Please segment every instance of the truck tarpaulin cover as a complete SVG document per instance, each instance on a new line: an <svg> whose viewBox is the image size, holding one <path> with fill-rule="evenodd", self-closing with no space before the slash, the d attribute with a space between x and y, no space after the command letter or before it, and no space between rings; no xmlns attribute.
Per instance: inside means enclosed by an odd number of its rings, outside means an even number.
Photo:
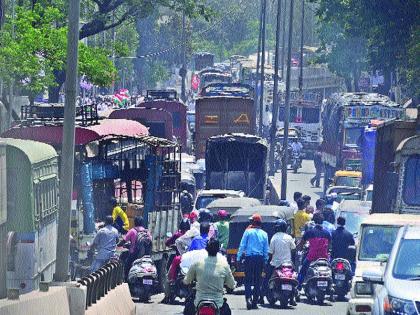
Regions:
<svg viewBox="0 0 420 315"><path fill-rule="evenodd" d="M227 135L215 136L208 139L206 149L206 189L226 189L241 190L245 192L246 196L259 199L264 200L266 176L266 161L268 148L266 142L262 139L256 136L241 134L229 134Z"/></svg>
<svg viewBox="0 0 420 315"><path fill-rule="evenodd" d="M376 133L376 129L372 128L366 128L363 135L361 144L362 148L362 184L367 185L373 183L374 175L374 169L375 149Z"/></svg>

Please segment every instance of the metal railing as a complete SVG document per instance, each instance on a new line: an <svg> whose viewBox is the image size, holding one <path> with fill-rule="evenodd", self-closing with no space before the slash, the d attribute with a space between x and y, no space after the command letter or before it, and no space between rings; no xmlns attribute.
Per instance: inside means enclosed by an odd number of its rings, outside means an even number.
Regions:
<svg viewBox="0 0 420 315"><path fill-rule="evenodd" d="M99 269L85 277L81 278L78 283L84 286L86 286L87 290L86 300L86 304L85 308L88 309L90 306L98 301L118 285L122 284L124 279L124 268L122 262L109 262Z"/></svg>

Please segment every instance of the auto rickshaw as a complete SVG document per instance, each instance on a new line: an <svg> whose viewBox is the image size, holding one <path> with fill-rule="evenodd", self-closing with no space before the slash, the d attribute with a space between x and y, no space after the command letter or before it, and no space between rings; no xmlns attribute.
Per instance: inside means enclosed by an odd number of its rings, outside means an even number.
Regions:
<svg viewBox="0 0 420 315"><path fill-rule="evenodd" d="M334 177L333 181L332 186L336 186L355 187L360 187L361 185L362 176L362 172L356 171L338 170L340 171L336 171Z"/></svg>
<svg viewBox="0 0 420 315"><path fill-rule="evenodd" d="M247 208L259 206L262 204L258 199L254 198L242 197L239 198L235 197L228 197L226 198L216 199L209 204L206 208L211 211L212 215L216 215L219 210L225 210L231 215L236 211L241 208Z"/></svg>
<svg viewBox="0 0 420 315"><path fill-rule="evenodd" d="M269 243L274 233L275 220L279 219L283 219L288 222L289 226L292 229L288 232L293 235L293 223L294 213L292 208L284 206L262 205L263 206L248 207L239 209L232 214L230 223L229 234L229 239L227 251L227 256L233 275L239 286L243 284L245 274L244 273L244 265L239 261L237 261L237 254L242 237L246 229L250 224L250 218L255 213L259 213L262 218L262 229L268 233Z"/></svg>

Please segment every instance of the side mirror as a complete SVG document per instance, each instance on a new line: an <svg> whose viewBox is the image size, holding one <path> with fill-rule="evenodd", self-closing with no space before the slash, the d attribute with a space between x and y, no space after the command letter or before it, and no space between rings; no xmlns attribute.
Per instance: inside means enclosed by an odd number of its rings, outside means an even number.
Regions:
<svg viewBox="0 0 420 315"><path fill-rule="evenodd" d="M363 281L368 282L375 284L379 284L383 285L384 284L383 275L382 271L378 270L368 270L364 272L363 273L362 275Z"/></svg>

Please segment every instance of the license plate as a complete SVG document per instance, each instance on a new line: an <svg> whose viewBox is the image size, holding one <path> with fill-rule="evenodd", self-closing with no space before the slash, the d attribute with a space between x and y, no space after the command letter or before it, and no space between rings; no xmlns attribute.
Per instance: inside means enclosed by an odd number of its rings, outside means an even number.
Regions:
<svg viewBox="0 0 420 315"><path fill-rule="evenodd" d="M328 281L317 281L317 286L320 287L327 287L328 285Z"/></svg>
<svg viewBox="0 0 420 315"><path fill-rule="evenodd" d="M143 284L148 285L153 285L153 280L149 279L143 279Z"/></svg>
<svg viewBox="0 0 420 315"><path fill-rule="evenodd" d="M336 274L335 277L336 280L345 280L345 278L346 278L344 274Z"/></svg>
<svg viewBox="0 0 420 315"><path fill-rule="evenodd" d="M281 287L282 290L291 291L293 290L293 286L289 284L282 284Z"/></svg>

